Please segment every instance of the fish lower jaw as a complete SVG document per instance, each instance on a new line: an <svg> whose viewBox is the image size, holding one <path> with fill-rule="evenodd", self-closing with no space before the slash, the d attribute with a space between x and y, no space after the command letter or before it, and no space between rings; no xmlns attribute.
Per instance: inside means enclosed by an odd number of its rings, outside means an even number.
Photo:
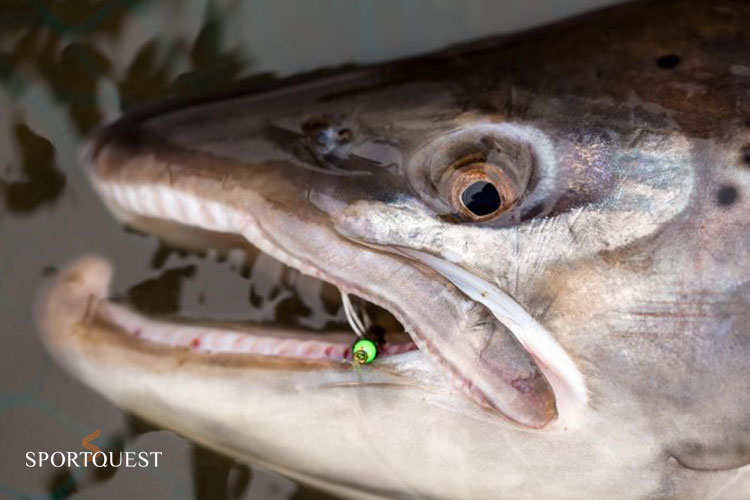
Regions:
<svg viewBox="0 0 750 500"><path fill-rule="evenodd" d="M226 354L240 357L249 356L261 362L265 359L282 359L348 365L352 360L352 345L355 339L352 333L344 331L326 332L310 332L264 325L230 324L213 321L196 321L189 323L184 320L151 317L136 311L129 306L108 300L112 265L100 257L84 257L68 266L56 279L46 295L41 316L45 322L55 325L47 329L54 342L65 341L64 333L75 335L83 331L96 336L95 325L135 342L144 348L168 349L165 354L192 353L205 356L207 360L212 356ZM415 343L407 341L395 343L386 342L379 346L379 356L390 357L416 350Z"/></svg>
<svg viewBox="0 0 750 500"><path fill-rule="evenodd" d="M316 360L348 363L352 361L352 335L347 332L319 334L257 326L240 329L223 328L192 324L184 324L150 318L136 312L125 306L105 301L98 307L98 313L102 319L116 326L125 333L149 343L208 354L220 353L280 357L307 360ZM379 356L390 356L417 349L412 342L394 344L383 344L379 350Z"/></svg>

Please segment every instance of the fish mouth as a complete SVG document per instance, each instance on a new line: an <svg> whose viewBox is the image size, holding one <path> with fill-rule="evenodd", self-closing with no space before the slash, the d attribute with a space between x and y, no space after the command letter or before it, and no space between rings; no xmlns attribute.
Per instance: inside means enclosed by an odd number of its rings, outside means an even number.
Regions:
<svg viewBox="0 0 750 500"><path fill-rule="evenodd" d="M359 339L366 338L377 344L377 359L394 357L417 349L416 345L400 323L387 311L370 302L341 293L340 303L352 325L350 330L339 325L317 329L308 329L303 326L242 322L212 318L199 318L170 315L156 315L141 311L138 306L122 299L112 299L109 289L113 272L110 263L94 260L72 268L80 269L78 274L98 274L106 278L97 280L98 285L89 290L87 315L138 342L169 349L203 355L210 360L212 355L222 354L253 357L256 365L283 359L287 366L316 364L323 366L348 369L355 364L353 349ZM335 301L328 301L326 308L336 307Z"/></svg>
<svg viewBox="0 0 750 500"><path fill-rule="evenodd" d="M241 326L221 321L199 322L151 317L107 299L108 279L89 279L98 284L85 294L88 313L140 346L158 348L167 355L190 353L208 362L228 356L250 360L254 366L283 364L287 369L315 366L321 369L352 370L352 347L361 334L379 337L378 358L366 369L380 370L378 359L389 359L398 364L399 357L419 350L463 395L514 424L533 429L572 425L571 412L585 404L587 395L565 366L558 371L559 347L542 333L542 344L517 340L517 332L537 327L511 298L499 299L518 306L506 313L511 322L500 321L495 307L483 303L487 293L469 279L471 274L429 255L407 249L380 247L347 238L337 231L330 215L311 199L324 190L318 174L279 163L250 165L203 151L186 150L160 138L148 139L114 135L106 128L91 143L83 155L92 184L111 212L128 226L169 239L177 228L188 228L215 241L227 237L245 242L295 270L334 286L341 292L345 305L351 295L359 299L358 312L346 307L353 330L323 333L271 326ZM110 270L98 263L85 273L112 274ZM47 300L48 304L68 292L54 287ZM384 321L366 321L374 309ZM519 323L512 333L505 325Z"/></svg>
<svg viewBox="0 0 750 500"><path fill-rule="evenodd" d="M377 359L395 357L418 349L405 327L382 305L388 302L366 291L360 284L350 283L328 274L307 260L290 254L277 246L261 225L247 219L247 214L228 215L227 208L163 186L104 180L93 173L92 178L94 186L110 209L131 228L154 234L180 248L183 235L190 232L191 250L237 250L237 244L248 253L262 253L280 262L289 270L303 273L338 291L338 300L327 299L326 309L335 309L340 305L348 322L348 327L328 327L318 330L306 328L300 325L256 324L228 320L151 315L124 301L108 299L109 279L99 285L92 294L96 318L129 337L148 344L205 355L208 361L212 355L223 354L252 357L254 365L273 364L282 358L287 366L316 364L332 369L351 369L355 361L353 349L358 340L366 339L377 344ZM219 220L244 219L241 230L231 231ZM245 245L236 238L237 234L253 234ZM205 248L197 249L193 242L202 239ZM112 272L107 264L105 275L111 276ZM175 232L182 235L174 239Z"/></svg>
<svg viewBox="0 0 750 500"><path fill-rule="evenodd" d="M111 210L124 220L128 227L155 234L178 248L188 247L197 252L205 250L222 252L240 249L258 257L259 252L280 260L287 270L298 271L302 268L309 275L340 292L333 299L328 292L325 307L333 311L339 306L344 310L349 326L335 325L317 329L270 323L254 323L216 318L153 314L142 310L138 304L111 294L111 285L114 269L108 261L98 257L85 257L69 265L46 293L46 306L63 303L71 310L83 311L79 323L104 325L108 331L146 348L152 347L173 354L183 355L188 352L208 362L225 360L224 355L239 356L255 366L278 366L280 360L287 369L314 367L349 371L356 364L352 349L357 341L366 338L377 344L377 359L386 359L417 350L417 346L401 324L390 312L374 303L342 291L356 289L339 280L325 281L323 272L264 243L265 252L243 242L233 234L216 232L208 211L194 211L189 198L145 185L140 186L104 181L93 175L92 180L97 190ZM190 226L182 223L186 213L196 225ZM153 205L144 200L157 200L160 195L166 198ZM202 240L201 248L197 247L196 240ZM187 233L190 243L183 241ZM47 311L41 315L55 316Z"/></svg>

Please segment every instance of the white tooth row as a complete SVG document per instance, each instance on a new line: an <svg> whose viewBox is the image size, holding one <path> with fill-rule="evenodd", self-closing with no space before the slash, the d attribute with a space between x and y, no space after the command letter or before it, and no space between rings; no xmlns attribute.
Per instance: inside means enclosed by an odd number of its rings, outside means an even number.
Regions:
<svg viewBox="0 0 750 500"><path fill-rule="evenodd" d="M235 232L247 229L248 216L240 214L226 205L218 202L202 199L189 193L177 190L165 185L132 184L98 181L96 186L103 198L113 204L118 209L135 214L173 220L183 223L216 231Z"/></svg>
<svg viewBox="0 0 750 500"><path fill-rule="evenodd" d="M101 196L120 217L127 220L133 215L137 215L169 220L204 229L241 235L261 250L286 264L314 277L325 279L318 269L288 253L270 242L253 216L247 210L239 211L224 203L202 198L191 193L179 190L167 185L151 184L131 184L105 181L95 178L94 183Z"/></svg>
<svg viewBox="0 0 750 500"><path fill-rule="evenodd" d="M258 335L236 332L228 330L208 327L185 325L153 320L140 315L125 307L110 303L101 306L98 313L106 320L116 325L129 334L146 341L171 347L179 347L198 352L213 353L236 353L306 359L337 360L345 360L349 349L348 344L328 342L317 339L297 339Z"/></svg>

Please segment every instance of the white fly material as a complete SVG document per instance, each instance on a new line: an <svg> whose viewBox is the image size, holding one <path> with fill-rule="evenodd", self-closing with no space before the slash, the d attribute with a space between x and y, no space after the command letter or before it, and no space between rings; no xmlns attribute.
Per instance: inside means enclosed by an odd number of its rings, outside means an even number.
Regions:
<svg viewBox="0 0 750 500"><path fill-rule="evenodd" d="M348 294L340 290L341 297L346 318L349 324L352 328L354 332L358 337L362 338L366 330L363 322L355 310L350 298Z"/></svg>
<svg viewBox="0 0 750 500"><path fill-rule="evenodd" d="M588 394L584 377L573 361L545 327L538 322L517 302L497 287L465 270L457 265L427 253L405 248L398 248L403 254L427 265L445 277L470 298L484 305L502 324L506 326L528 352L533 356L555 392L559 419L565 425L570 425L583 408L588 404Z"/></svg>

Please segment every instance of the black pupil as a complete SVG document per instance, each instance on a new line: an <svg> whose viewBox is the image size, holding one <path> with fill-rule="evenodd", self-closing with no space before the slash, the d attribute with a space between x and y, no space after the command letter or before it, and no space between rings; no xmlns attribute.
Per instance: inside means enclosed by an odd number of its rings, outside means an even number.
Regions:
<svg viewBox="0 0 750 500"><path fill-rule="evenodd" d="M461 195L461 199L465 207L477 216L483 216L488 215L498 210L501 204L501 199L497 190L493 184L483 181L477 181L465 189Z"/></svg>

